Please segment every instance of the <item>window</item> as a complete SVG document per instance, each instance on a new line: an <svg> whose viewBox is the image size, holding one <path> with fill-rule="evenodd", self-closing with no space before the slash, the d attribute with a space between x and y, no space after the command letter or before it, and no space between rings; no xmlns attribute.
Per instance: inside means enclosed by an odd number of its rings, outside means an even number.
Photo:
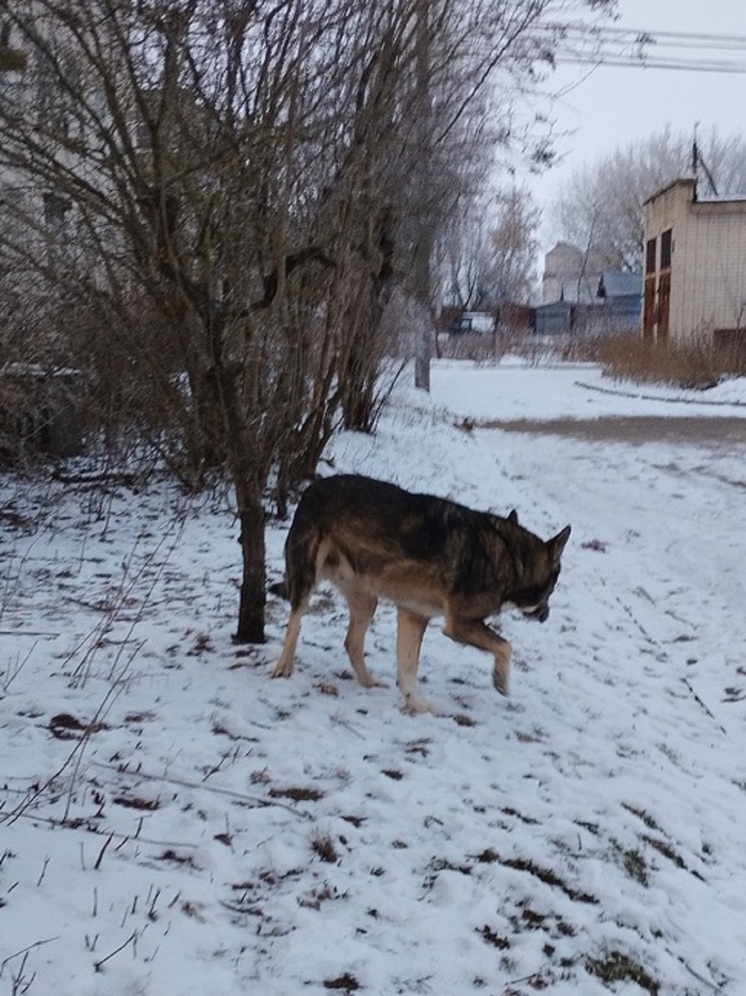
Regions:
<svg viewBox="0 0 746 996"><path fill-rule="evenodd" d="M65 225L66 214L70 207L70 201L53 193L48 193L44 195L44 215L46 224L54 234L61 234Z"/></svg>
<svg viewBox="0 0 746 996"><path fill-rule="evenodd" d="M0 184L0 227L10 243L23 231L23 217L25 206L25 200L21 188Z"/></svg>
<svg viewBox="0 0 746 996"><path fill-rule="evenodd" d="M26 69L27 63L27 58L25 53L11 46L11 23L7 21L0 21L0 74L12 76L17 73L21 73Z"/></svg>
<svg viewBox="0 0 746 996"><path fill-rule="evenodd" d="M656 239L652 238L647 241L646 246L646 262L645 273L654 273L656 269Z"/></svg>
<svg viewBox="0 0 746 996"><path fill-rule="evenodd" d="M62 266L69 258L71 247L69 235L68 215L71 205L68 200L54 193L46 193L43 198L44 210L44 220L47 231L46 246L48 267L54 268Z"/></svg>
<svg viewBox="0 0 746 996"><path fill-rule="evenodd" d="M660 268L663 269L671 269L672 243L672 230L668 229L661 234L661 253Z"/></svg>
<svg viewBox="0 0 746 996"><path fill-rule="evenodd" d="M37 84L38 88L37 107L38 119L45 132L53 136L69 137L71 125L71 102L69 96L62 87L56 66L64 61L64 54L61 50L44 57L39 57L38 65ZM73 79L70 67L64 67L59 73L64 72L67 79Z"/></svg>

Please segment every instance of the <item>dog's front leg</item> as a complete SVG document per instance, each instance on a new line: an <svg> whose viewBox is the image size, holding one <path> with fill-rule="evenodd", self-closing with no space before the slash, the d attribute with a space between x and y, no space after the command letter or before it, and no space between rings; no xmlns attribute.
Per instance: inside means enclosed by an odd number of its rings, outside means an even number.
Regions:
<svg viewBox="0 0 746 996"><path fill-rule="evenodd" d="M410 612L402 607L398 607L397 622L397 683L404 697L406 710L413 713L430 712L437 715L437 708L421 696L418 691L417 674L421 644L429 619Z"/></svg>
<svg viewBox="0 0 746 996"><path fill-rule="evenodd" d="M500 641L500 646L495 650L492 677L493 684L496 690L504 696L508 696L509 692L509 685L510 665L512 653L512 647L509 642L499 637L496 638Z"/></svg>
<svg viewBox="0 0 746 996"><path fill-rule="evenodd" d="M492 675L493 685L500 694L507 696L509 689L510 664L512 652L511 644L500 636L482 620L468 619L457 616L447 616L443 631L445 635L457 642L490 652L494 659Z"/></svg>

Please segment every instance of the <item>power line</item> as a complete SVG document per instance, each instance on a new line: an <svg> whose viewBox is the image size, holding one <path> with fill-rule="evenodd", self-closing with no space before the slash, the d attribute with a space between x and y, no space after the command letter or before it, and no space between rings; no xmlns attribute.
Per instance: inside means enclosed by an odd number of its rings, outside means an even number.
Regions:
<svg viewBox="0 0 746 996"><path fill-rule="evenodd" d="M720 53L746 54L746 36L732 36L716 34L697 34L679 31L654 31L594 26L575 22L568 24L550 23L544 26L548 33L547 44L554 48L553 57L557 63L570 63L630 68L641 68L710 73L746 74L746 60L737 58L720 58ZM701 52L701 56L691 57L691 52Z"/></svg>
<svg viewBox="0 0 746 996"><path fill-rule="evenodd" d="M718 63L699 60L685 61L679 61L659 59L637 59L632 57L610 56L604 55L594 56L568 53L555 56L556 64L573 64L645 69L657 69L709 73L746 74L746 63Z"/></svg>
<svg viewBox="0 0 746 996"><path fill-rule="evenodd" d="M627 40L634 39L654 40L664 38L674 38L693 41L708 41L716 43L722 43L726 47L746 47L746 35L741 36L674 31L587 25L581 22L571 22L564 24L557 22L548 22L545 26L554 31L575 31L585 37L606 36L610 38L614 36L623 37Z"/></svg>

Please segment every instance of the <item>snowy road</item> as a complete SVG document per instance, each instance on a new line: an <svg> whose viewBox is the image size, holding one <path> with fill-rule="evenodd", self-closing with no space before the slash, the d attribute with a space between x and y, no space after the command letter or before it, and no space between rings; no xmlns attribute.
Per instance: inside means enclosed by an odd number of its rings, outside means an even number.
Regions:
<svg viewBox="0 0 746 996"><path fill-rule="evenodd" d="M724 417L716 419L708 417L622 416L602 416L594 419L580 419L558 418L546 420L479 421L478 426L509 431L567 436L590 441L624 442L635 444L675 441L714 447L717 451L734 443L746 443L746 417Z"/></svg>

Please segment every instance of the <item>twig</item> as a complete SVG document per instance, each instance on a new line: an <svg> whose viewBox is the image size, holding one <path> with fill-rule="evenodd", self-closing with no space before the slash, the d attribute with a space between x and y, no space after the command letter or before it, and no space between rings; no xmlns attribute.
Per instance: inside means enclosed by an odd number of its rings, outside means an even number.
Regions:
<svg viewBox="0 0 746 996"><path fill-rule="evenodd" d="M138 643L123 664L122 657L136 627L141 620L148 598L158 582L183 532L185 521L181 519L166 556L161 562L138 612L128 628L127 637L121 644L109 673L110 686L80 739L58 770L13 810L0 818L0 822L12 823L29 808L70 765L74 764L63 821L67 820L72 802L73 791L77 780L86 746L93 731L109 710L122 690L127 672L142 645ZM152 563L168 538L167 533L158 543L138 572L127 580L127 571L118 592L116 602L112 605L94 629L89 648L76 668L75 675L80 675L82 667L99 646L101 636L111 625L118 608L122 606L147 567ZM86 641L84 640L72 651L67 660L71 659Z"/></svg>
<svg viewBox="0 0 746 996"><path fill-rule="evenodd" d="M111 832L105 842L99 853L98 857L94 865L94 870L99 870L106 850L114 837L114 833Z"/></svg>
<svg viewBox="0 0 746 996"><path fill-rule="evenodd" d="M15 664L9 663L6 668L1 682L3 690L7 692L12 682L17 678L21 671L32 655L37 645L36 641L29 650L23 660L16 658Z"/></svg>
<svg viewBox="0 0 746 996"><path fill-rule="evenodd" d="M56 781L74 760L86 742L86 733L81 738L59 768L41 785L32 792L10 812L0 817L0 823L13 824L32 805L34 801L46 791L48 787ZM90 723L86 730L92 729ZM108 691L107 696L112 692Z"/></svg>
<svg viewBox="0 0 746 996"><path fill-rule="evenodd" d="M721 993L727 982L722 985L717 985L704 977L692 968L685 959L666 948L666 952L680 962L689 973L700 982L707 986L712 992Z"/></svg>
<svg viewBox="0 0 746 996"><path fill-rule="evenodd" d="M255 796L207 784L203 782L193 782L164 775L149 774L138 768L137 772L132 772L131 777L140 778L150 781L156 781L197 790L202 790L242 801L269 807L270 806L282 808L303 819L313 819L312 815L269 796ZM123 774L131 774L118 766L95 761L91 761L90 764L103 769Z"/></svg>
<svg viewBox="0 0 746 996"><path fill-rule="evenodd" d="M24 975L28 958L28 951L24 955L17 973L11 975L12 996L23 996L27 993L36 977L34 972L28 980Z"/></svg>
<svg viewBox="0 0 746 996"><path fill-rule="evenodd" d="M100 972L105 963L123 950L127 946L132 943L134 945L137 939L139 933L136 929L122 944L111 952L105 957L94 963L94 968L96 972Z"/></svg>
<svg viewBox="0 0 746 996"><path fill-rule="evenodd" d="M16 629L10 630L4 630L0 629L0 636L26 636L41 637L58 638L61 634L60 632L27 630Z"/></svg>
<svg viewBox="0 0 746 996"><path fill-rule="evenodd" d="M0 965L0 976L1 978L5 968L13 959L26 954L32 950L60 939L60 935L55 935L55 936L37 941L4 958Z"/></svg>
<svg viewBox="0 0 746 996"><path fill-rule="evenodd" d="M159 840L112 831L108 831L115 839L119 839L117 850L130 840L136 840L138 844L142 843L149 846L171 848L196 849L201 845L195 843L169 840ZM43 817L36 814L21 813L15 818L32 820L36 823L43 823L55 827L66 827L74 829L80 828L80 824L66 824L61 820L48 817ZM101 830L86 824L84 828L87 833L96 836L103 836L107 831Z"/></svg>
<svg viewBox="0 0 746 996"><path fill-rule="evenodd" d="M697 703L710 718L712 719L716 726L722 733L727 735L727 731L717 719L698 694L693 689L688 679L685 677L681 679L684 684Z"/></svg>
<svg viewBox="0 0 746 996"><path fill-rule="evenodd" d="M37 889L41 884L46 874L46 871L50 860L50 856L46 855L44 859L42 870L36 883Z"/></svg>
<svg viewBox="0 0 746 996"><path fill-rule="evenodd" d="M331 720L333 723L346 729L354 735L361 739L365 739L365 736L358 730L352 726L352 724L338 715L332 715Z"/></svg>

